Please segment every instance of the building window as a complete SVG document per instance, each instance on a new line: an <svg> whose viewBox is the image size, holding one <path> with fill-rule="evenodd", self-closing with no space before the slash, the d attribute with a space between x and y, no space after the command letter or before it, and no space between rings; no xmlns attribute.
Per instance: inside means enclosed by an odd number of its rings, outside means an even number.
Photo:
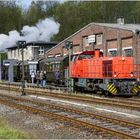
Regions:
<svg viewBox="0 0 140 140"><path fill-rule="evenodd" d="M42 47L39 47L38 52L39 55L44 55L44 47L40 46Z"/></svg>
<svg viewBox="0 0 140 140"><path fill-rule="evenodd" d="M55 57L60 57L61 56L60 52L59 54L55 54Z"/></svg>
<svg viewBox="0 0 140 140"><path fill-rule="evenodd" d="M83 38L83 44L84 46L88 46L89 45L88 41L88 37L89 36Z"/></svg>
<svg viewBox="0 0 140 140"><path fill-rule="evenodd" d="M19 48L18 51L18 58L20 54Z"/></svg>
<svg viewBox="0 0 140 140"><path fill-rule="evenodd" d="M12 57L12 49L11 51L11 59Z"/></svg>
<svg viewBox="0 0 140 140"><path fill-rule="evenodd" d="M81 53L81 49L80 45L76 45L78 46L73 46L73 54L77 54Z"/></svg>
<svg viewBox="0 0 140 140"><path fill-rule="evenodd" d="M133 52L132 49L124 49L124 53L126 57L130 57L133 56Z"/></svg>
<svg viewBox="0 0 140 140"><path fill-rule="evenodd" d="M61 69L60 68L61 63L59 61L54 63L55 67L54 66L54 71L57 70Z"/></svg>
<svg viewBox="0 0 140 140"><path fill-rule="evenodd" d="M97 45L101 45L103 41L102 42L103 38L102 39L103 35L102 34L98 34L97 36L96 34L96 41Z"/></svg>
<svg viewBox="0 0 140 140"><path fill-rule="evenodd" d="M68 53L67 49L63 46L62 48L63 54L63 56L67 55Z"/></svg>
<svg viewBox="0 0 140 140"><path fill-rule="evenodd" d="M13 59L15 59L16 55L16 50L13 50Z"/></svg>
<svg viewBox="0 0 140 140"><path fill-rule="evenodd" d="M117 56L117 50L113 50L111 51L110 52L110 56L114 56L113 57Z"/></svg>
<svg viewBox="0 0 140 140"><path fill-rule="evenodd" d="M108 49L109 55L110 56L114 57L117 56L117 49L115 48L113 49Z"/></svg>
<svg viewBox="0 0 140 140"><path fill-rule="evenodd" d="M53 54L50 54L49 56L48 54L48 58L52 58L53 56Z"/></svg>

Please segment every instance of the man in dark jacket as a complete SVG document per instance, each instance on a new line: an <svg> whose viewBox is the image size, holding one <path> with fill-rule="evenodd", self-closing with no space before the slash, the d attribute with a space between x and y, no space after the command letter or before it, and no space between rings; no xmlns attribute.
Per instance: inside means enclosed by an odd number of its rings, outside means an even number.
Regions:
<svg viewBox="0 0 140 140"><path fill-rule="evenodd" d="M58 69L55 73L55 77L57 85L58 84L60 84L60 79L61 75L59 70Z"/></svg>
<svg viewBox="0 0 140 140"><path fill-rule="evenodd" d="M40 75L39 71L37 71L36 75L37 87L39 87Z"/></svg>

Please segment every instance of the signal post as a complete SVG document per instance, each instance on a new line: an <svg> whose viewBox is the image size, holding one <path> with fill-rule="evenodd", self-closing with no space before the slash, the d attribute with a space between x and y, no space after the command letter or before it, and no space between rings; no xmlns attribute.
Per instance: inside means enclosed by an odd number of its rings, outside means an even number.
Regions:
<svg viewBox="0 0 140 140"><path fill-rule="evenodd" d="M71 70L70 72L71 66L71 58L72 52L73 42L71 41L66 41L65 43L65 47L68 51L69 60L69 64L68 77L67 86L69 91L73 92L74 89L73 88L74 83L72 78L70 77L71 75Z"/></svg>
<svg viewBox="0 0 140 140"><path fill-rule="evenodd" d="M24 73L24 49L26 45L26 41L18 41L18 44L21 49L22 61L22 94L20 95L25 95L25 90L24 92L25 84L24 76L25 78Z"/></svg>

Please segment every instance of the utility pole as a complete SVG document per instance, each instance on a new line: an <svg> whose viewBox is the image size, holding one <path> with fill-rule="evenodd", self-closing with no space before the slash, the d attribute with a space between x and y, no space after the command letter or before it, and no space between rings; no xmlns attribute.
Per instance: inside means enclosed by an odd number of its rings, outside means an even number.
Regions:
<svg viewBox="0 0 140 140"><path fill-rule="evenodd" d="M66 49L68 50L69 60L69 72L68 85L69 91L72 91L73 93L73 79L70 78L71 74L71 70L70 72L71 66L71 58L72 52L73 42L71 41L66 41L65 44Z"/></svg>
<svg viewBox="0 0 140 140"><path fill-rule="evenodd" d="M18 41L18 44L21 49L22 61L22 81L21 79L22 83L22 94L20 95L23 95L21 96L26 95L24 91L25 85L25 83L24 76L25 78L24 73L24 50L26 43L26 41Z"/></svg>

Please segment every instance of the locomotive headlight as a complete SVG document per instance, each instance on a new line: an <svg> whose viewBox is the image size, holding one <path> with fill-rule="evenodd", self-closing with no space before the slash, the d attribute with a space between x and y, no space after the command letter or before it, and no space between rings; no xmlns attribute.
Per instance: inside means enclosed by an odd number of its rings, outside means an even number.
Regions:
<svg viewBox="0 0 140 140"><path fill-rule="evenodd" d="M130 74L131 77L134 77L134 75L132 71Z"/></svg>
<svg viewBox="0 0 140 140"><path fill-rule="evenodd" d="M125 57L122 57L123 62L125 59Z"/></svg>
<svg viewBox="0 0 140 140"><path fill-rule="evenodd" d="M115 71L114 73L114 77L117 77L117 75Z"/></svg>

